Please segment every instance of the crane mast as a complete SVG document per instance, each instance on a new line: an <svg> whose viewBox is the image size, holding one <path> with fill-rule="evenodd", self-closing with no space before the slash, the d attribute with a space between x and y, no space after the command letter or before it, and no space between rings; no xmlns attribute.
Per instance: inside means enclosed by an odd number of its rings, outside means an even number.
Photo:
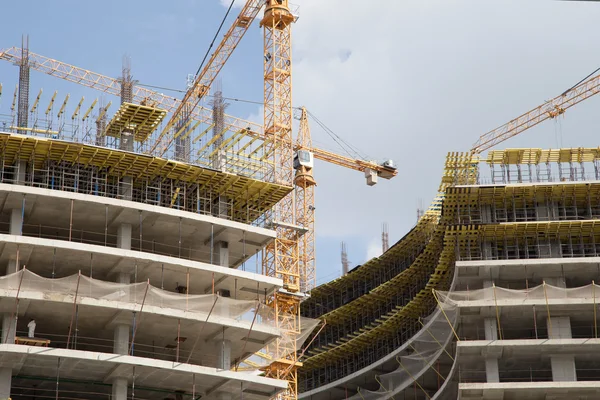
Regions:
<svg viewBox="0 0 600 400"><path fill-rule="evenodd" d="M294 169L296 170L294 181L295 187L296 223L307 230L299 241L299 256L301 276L300 284L302 292L307 292L316 286L315 243L315 234L314 230L315 216L315 205L314 191L316 184L313 174L313 165L314 161L312 152L308 151L312 148L312 142L306 109L302 106L301 111L299 129L296 141L296 152L294 156Z"/></svg>
<svg viewBox="0 0 600 400"><path fill-rule="evenodd" d="M274 155L275 167L273 171L275 183L292 186L293 182L292 102L292 70L291 27L295 19L291 11L287 0L266 0L264 16L261 22L264 32L264 131L267 138L265 153ZM300 331L300 303L303 297L301 292L300 277L299 243L302 232L296 224L294 212L294 195L292 191L276 207L272 215L273 226L277 233L276 239L263 250L263 274L283 279L283 289L273 295L273 301L282 338L276 341L276 354L286 354L286 356L274 361L265 372L267 376L288 381L288 389L281 394L279 398L292 400L297 398L297 336Z"/></svg>
<svg viewBox="0 0 600 400"><path fill-rule="evenodd" d="M132 102L159 106L172 113L171 119L152 146L150 153L164 157L175 136L169 136L163 148L158 146L171 128L184 117L208 123L213 119L211 111L199 105L199 101L207 92L209 87L257 15L261 7L265 6L264 15L260 23L264 31L264 126L227 115L225 125L228 130L262 140L264 144L264 157L273 160L273 166L263 179L295 188L268 214L272 229L276 229L276 239L264 248L262 260L263 274L282 279L284 288L266 300L274 309L281 336L267 353L279 355L265 370L267 376L288 381L288 389L279 397L288 400L297 400L297 370L301 365L298 360L297 336L301 332L300 315L300 304L306 294L316 283L314 223L315 219L314 192L316 182L312 174L314 158L365 173L369 185L375 184L377 176L388 180L398 174L391 160L383 164L355 159L312 147L306 108L301 109L299 134L294 144L292 133L292 69L291 28L296 19L287 0L247 0L240 14L203 70L196 79L182 101L139 86L132 87ZM119 97L121 86L118 80L46 57L31 53L33 69ZM20 48L11 48L0 52L0 59L13 62L20 61Z"/></svg>

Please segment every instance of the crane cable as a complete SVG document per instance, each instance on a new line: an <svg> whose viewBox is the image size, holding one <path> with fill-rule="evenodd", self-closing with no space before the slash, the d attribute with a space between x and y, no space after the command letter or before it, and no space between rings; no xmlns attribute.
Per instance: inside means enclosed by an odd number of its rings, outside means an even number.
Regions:
<svg viewBox="0 0 600 400"><path fill-rule="evenodd" d="M236 0L232 0L228 8L214 37L209 47L206 52L202 61L196 73L195 77L197 77L201 70L219 34Z"/></svg>
<svg viewBox="0 0 600 400"><path fill-rule="evenodd" d="M599 71L600 71L600 67L599 67L591 73L571 87L563 92L561 95L561 96L565 96L568 92L572 90L582 83L595 74Z"/></svg>
<svg viewBox="0 0 600 400"><path fill-rule="evenodd" d="M364 160L368 160L368 157L363 154L354 146L349 143L343 139L329 128L314 115L314 114L307 110L307 114L333 139L350 157L356 158Z"/></svg>

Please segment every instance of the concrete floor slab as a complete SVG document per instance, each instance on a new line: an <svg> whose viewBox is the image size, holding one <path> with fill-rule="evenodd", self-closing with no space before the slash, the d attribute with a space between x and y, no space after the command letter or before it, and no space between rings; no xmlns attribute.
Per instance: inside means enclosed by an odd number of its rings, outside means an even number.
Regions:
<svg viewBox="0 0 600 400"><path fill-rule="evenodd" d="M153 286L171 291L175 290L177 286L188 286L189 294L203 294L212 293L213 285L215 290L226 289L232 298L252 300L270 294L282 286L282 280L263 275L215 265L142 252L82 243L14 235L0 234L0 268L5 267L9 261L17 259L17 248L21 265L26 265L29 270L44 277L63 277L77 274L80 270L84 275L103 280L115 280L116 275L121 272L130 274L133 283L137 277L137 282L149 281Z"/></svg>
<svg viewBox="0 0 600 400"><path fill-rule="evenodd" d="M0 348L0 367L12 367L14 375L49 377L56 379L58 371L59 380L99 381L109 383L116 378L125 378L131 386L134 381L137 386L173 390L181 390L191 393L194 384L196 393L206 400L215 399L222 393L232 393L236 399L243 392L243 399L266 399L271 397L277 392L287 387L287 382L233 371L138 357L73 350L47 348L2 344ZM155 397L151 400L165 397L164 392L161 397Z"/></svg>
<svg viewBox="0 0 600 400"><path fill-rule="evenodd" d="M459 394L461 399L466 400L496 400L500 399L507 400L535 400L558 399L570 398L581 400L596 400L600 391L600 381L577 381L573 382L513 382L491 383L459 383Z"/></svg>
<svg viewBox="0 0 600 400"><path fill-rule="evenodd" d="M27 336L27 322L33 319L37 322L36 337L50 339L50 346L59 348L67 347L67 338L70 330L72 335L69 343L79 349L113 353L113 333L117 324L136 326L134 353L140 356L171 360L186 360L189 355L192 362L208 366L218 366L219 342L223 340L231 341L231 359L236 360L261 349L279 335L278 328L262 323L252 323L253 312L249 312L245 320L238 320L224 316L225 310L220 310L218 305L210 309L211 304L207 304L207 310L194 312L146 304L140 314L141 305L106 299L99 299L88 297L86 286L81 286L77 299L77 309L74 309L74 292L69 294L54 294L50 288L45 292L20 289L19 294L17 336ZM0 312L11 315L15 309L16 290L0 290ZM176 345L178 337L180 338L178 354ZM133 328L130 328L130 338L133 334Z"/></svg>
<svg viewBox="0 0 600 400"><path fill-rule="evenodd" d="M71 237L73 241L102 244L106 242L109 246L116 247L118 226L122 224L132 224L132 248L140 249L140 234L142 247L144 251L192 259L204 262L211 262L211 244L224 240L229 246L229 267L236 267L277 236L275 231L211 216L119 199L26 186L0 183L0 228L7 233L11 210L16 209L22 210L24 214L23 235L65 239ZM216 259L213 251L212 258Z"/></svg>

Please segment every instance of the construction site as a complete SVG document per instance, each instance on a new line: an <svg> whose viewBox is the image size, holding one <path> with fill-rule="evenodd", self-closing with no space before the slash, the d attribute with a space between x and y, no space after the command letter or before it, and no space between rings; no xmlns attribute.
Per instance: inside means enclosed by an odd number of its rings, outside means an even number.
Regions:
<svg viewBox="0 0 600 400"><path fill-rule="evenodd" d="M234 22L215 35L219 39L181 96L166 95L134 80L131 60L124 56L120 76L113 77L35 52L25 34L20 45L0 44L0 61L12 65L12 76L0 76L0 252L0 292L0 400L80 399L217 400L255 399L312 400L520 400L597 399L600 392L600 365L598 327L600 264L600 147L552 148L495 148L541 123L560 118L572 107L600 92L600 74L596 71L562 93L483 135L468 150L448 152L434 199L427 209L418 211L415 225L391 244L388 224L382 226L382 254L351 267L346 244L342 244L342 276L317 285L315 217L317 181L313 171L320 161L351 170L374 189L398 183L400 167L391 159L376 161L340 154L313 145L310 125L312 113L292 100L292 31L301 21L297 7L284 0L247 0L238 8L229 7ZM227 100L217 77L250 28L259 25L263 36L263 115L260 123L226 114ZM45 92L33 83L37 74L84 88L93 101Z"/></svg>

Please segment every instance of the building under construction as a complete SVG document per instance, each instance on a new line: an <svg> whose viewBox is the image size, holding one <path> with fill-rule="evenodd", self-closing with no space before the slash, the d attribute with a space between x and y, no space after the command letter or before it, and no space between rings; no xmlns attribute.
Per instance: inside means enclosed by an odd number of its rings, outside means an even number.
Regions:
<svg viewBox="0 0 600 400"><path fill-rule="evenodd" d="M0 111L0 260L7 270L0 278L2 333L0 348L0 399L78 398L93 399L222 399L297 398L297 376L304 342L320 321L300 316L300 305L315 282L314 229L314 158L362 172L370 186L398 174L392 162L377 163L339 155L312 147L306 108L292 108L291 28L299 14L286 0L248 0L221 41L190 82L182 100L145 88L135 80L131 61L124 57L121 77L111 77L29 51L28 37L20 46L0 50L0 59L16 65L14 82L0 82L0 93L9 105ZM264 123L259 124L225 114L227 104L215 78L256 18L264 31ZM45 93L33 84L32 72L46 74L100 92L97 100L71 99L67 93ZM300 119L299 133L292 139L293 118Z"/></svg>
<svg viewBox="0 0 600 400"><path fill-rule="evenodd" d="M2 115L0 126L0 258L4 272L0 278L2 333L0 348L0 398L173 399L268 399L289 386L285 380L256 375L274 360L290 357L279 318L295 318L281 311L278 315L268 302L284 287L281 277L263 275L247 261L274 240L276 232L267 222L265 213L292 191L292 186L275 183L269 176L269 160L260 160L264 147L246 137L227 147L233 140L190 140L191 123L177 125L175 144L159 158L144 150L163 145L150 139L168 113L148 99L137 101L140 95L134 87L129 64L125 61L121 78L112 80L121 102L111 116L108 103L78 101L71 109L68 97L58 102L56 92L45 105L41 91L32 103L28 98L31 65L43 69L39 56L29 53L26 42L23 48L2 56L17 58L19 80L10 111ZM226 126L222 103L215 99L214 121L206 124L209 128ZM315 325L305 318L294 339L300 345Z"/></svg>
<svg viewBox="0 0 600 400"><path fill-rule="evenodd" d="M384 254L348 271L346 256L343 277L315 288L314 159L362 172L369 186L398 175L392 160L379 163L335 154L312 146L307 109L292 107L291 28L299 16L287 0L248 0L208 61L191 81L181 101L137 84L131 62L124 58L121 77L110 77L29 51L29 41L0 51L0 59L15 64L15 76L0 87L5 106L0 111L0 239L2 336L0 340L0 399L263 399L453 399L561 399L567 395L582 400L597 398L600 380L595 280L600 278L600 148L486 150L544 120L554 118L600 90L600 76L592 76L554 99L481 137L469 153L449 153L436 199L405 237L390 246L386 225L383 229ZM227 102L214 79L262 9L260 23L264 30L264 123L258 124L226 114ZM66 93L45 93L34 85L34 73L44 73L100 93L96 100L72 99ZM292 136L293 118L299 119L298 135Z"/></svg>
<svg viewBox="0 0 600 400"><path fill-rule="evenodd" d="M381 256L351 270L349 274L315 289L303 309L303 315L323 318L328 324L311 344L303 363L300 383L302 399L533 399L596 399L600 384L600 360L595 356L598 337L596 281L600 278L600 147L552 150L522 149L489 152L485 158L479 160L468 154L449 154L438 201L426 212L413 229Z"/></svg>

